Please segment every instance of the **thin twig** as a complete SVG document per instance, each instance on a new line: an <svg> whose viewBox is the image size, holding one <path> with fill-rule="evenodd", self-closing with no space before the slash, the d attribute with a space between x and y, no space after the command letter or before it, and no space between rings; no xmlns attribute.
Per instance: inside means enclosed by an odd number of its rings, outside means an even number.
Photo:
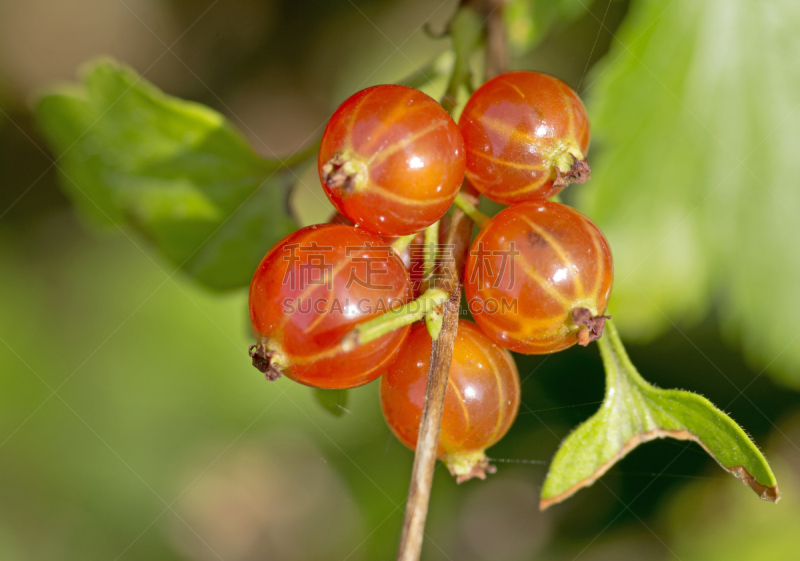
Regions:
<svg viewBox="0 0 800 561"><path fill-rule="evenodd" d="M463 193L459 193L454 200L454 205L467 215L477 224L479 228L483 229L490 219L490 217L479 211L475 203L471 199L463 195Z"/></svg>
<svg viewBox="0 0 800 561"><path fill-rule="evenodd" d="M417 561L420 557L436 459L442 414L452 356L458 325L460 290L457 289L452 298L445 304L442 327L438 339L433 343L426 395L420 426L403 526L397 560L402 561Z"/></svg>
<svg viewBox="0 0 800 561"><path fill-rule="evenodd" d="M461 291L460 279L469 249L474 222L457 207L453 212L451 222L444 240L444 248L451 254L442 259L442 284L435 287L445 289L451 296L443 309L443 324L437 340L433 341L425 403L422 414L397 561L418 561L421 553L434 471L449 371L458 327ZM483 15L486 28L486 60L487 77L492 77L506 69L505 33L503 28L502 9L503 0L464 1ZM465 179L461 195L474 206L479 201L475 190ZM445 101L452 100L446 96Z"/></svg>
<svg viewBox="0 0 800 561"><path fill-rule="evenodd" d="M418 561L421 552L430 496L448 377L458 325L461 292L460 287L460 276L469 248L473 221L461 211L455 208L443 246L453 253L442 261L443 275L441 287L453 295L444 306L442 327L437 340L433 341L425 402L421 419L404 521L397 561ZM463 188L472 193L472 188L466 181Z"/></svg>

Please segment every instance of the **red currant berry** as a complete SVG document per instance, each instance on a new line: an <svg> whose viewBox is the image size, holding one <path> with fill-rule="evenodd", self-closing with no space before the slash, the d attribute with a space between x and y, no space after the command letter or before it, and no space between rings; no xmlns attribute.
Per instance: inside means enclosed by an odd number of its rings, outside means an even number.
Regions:
<svg viewBox="0 0 800 561"><path fill-rule="evenodd" d="M318 165L321 181L327 195L335 207L355 223L371 232L387 236L407 235L418 231L437 221L452 204L464 178L465 161L463 140L457 126L449 115L435 100L415 89L397 85L382 85L365 89L353 95L340 106L329 121L320 146Z"/></svg>
<svg viewBox="0 0 800 561"><path fill-rule="evenodd" d="M354 224L348 217L337 211L329 218L328 223L331 224L338 224L343 225L354 226Z"/></svg>
<svg viewBox="0 0 800 561"><path fill-rule="evenodd" d="M492 340L509 349L526 354L542 354L556 352L578 343L585 345L601 336L606 317L600 315L606 310L613 279L613 263L609 245L599 228L581 213L565 205L548 201L531 201L511 206L500 212L486 224L474 241L466 265L464 279L468 303L477 323Z"/></svg>
<svg viewBox="0 0 800 561"><path fill-rule="evenodd" d="M409 301L410 285L408 272L399 257L381 238L352 226L326 224L304 228L283 239L268 252L255 272L250 289L250 314L252 327L258 342L251 350L254 365L272 380L281 374L309 386L333 389L361 386L377 378L392 360L408 334L409 327L405 326L348 351L340 347L341 338L356 325Z"/></svg>
<svg viewBox="0 0 800 561"><path fill-rule="evenodd" d="M472 322L460 319L454 349L447 387L437 454L445 463L459 482L475 477L485 478L485 474L494 471L487 461L484 450L499 441L509 429L517 414L520 402L520 383L517 368L509 352L495 344ZM416 325L397 357L381 380L381 400L384 416L390 428L400 441L413 450L416 444L421 416L425 400L427 378L432 344L425 325Z"/></svg>
<svg viewBox="0 0 800 561"><path fill-rule="evenodd" d="M506 204L529 200L549 198L557 193L569 183L583 183L589 179L590 170L585 157L589 143L589 124L583 104L575 92L560 80L543 73L520 71L500 75L486 82L469 98L458 123L466 146L467 177L474 186L490 199Z"/></svg>
<svg viewBox="0 0 800 561"><path fill-rule="evenodd" d="M414 236L413 240L405 247L401 250L394 249L409 272L413 297L421 296L424 279L424 259L426 248L424 242L424 234L421 232ZM337 210L327 222L331 224L343 224L352 226L353 222ZM386 238L386 244L393 244L401 238L395 237ZM443 220L448 217L444 215Z"/></svg>

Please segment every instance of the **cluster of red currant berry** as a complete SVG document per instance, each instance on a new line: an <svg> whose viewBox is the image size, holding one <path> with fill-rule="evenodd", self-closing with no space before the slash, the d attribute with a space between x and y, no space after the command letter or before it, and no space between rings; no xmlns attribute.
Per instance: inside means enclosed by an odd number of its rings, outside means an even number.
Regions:
<svg viewBox="0 0 800 561"><path fill-rule="evenodd" d="M320 388L350 388L366 384L382 374L381 405L390 428L405 445L415 448L424 399L433 337L437 336L436 320L447 297L433 280L437 260L443 253L438 243L438 223L455 202L481 226L460 274L474 322L459 320L447 389L438 454L460 481L491 471L483 451L506 434L520 407L520 380L509 350L529 354L551 353L600 338L613 277L612 254L602 233L591 221L573 208L548 200L571 182L585 182L590 176L585 154L589 143L589 123L580 99L565 83L536 72L510 72L488 81L470 96L457 125L440 104L420 91L397 85L376 86L356 93L339 107L325 129L317 165L322 186L338 213L329 224L310 226L286 237L268 252L255 273L250 290L250 316L257 343L250 348L254 365L272 380L282 374L301 383ZM489 220L458 194L465 180L488 198L510 206ZM440 251L410 251L429 243Z"/></svg>

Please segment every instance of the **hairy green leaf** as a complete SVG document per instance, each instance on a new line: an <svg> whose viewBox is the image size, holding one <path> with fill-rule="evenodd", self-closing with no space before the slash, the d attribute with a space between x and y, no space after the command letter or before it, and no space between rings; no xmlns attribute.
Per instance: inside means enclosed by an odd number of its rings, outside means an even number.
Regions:
<svg viewBox="0 0 800 561"><path fill-rule="evenodd" d="M349 390L345 389L338 389L332 390L328 389L314 388L313 390L316 401L326 410L338 418L345 414L348 401Z"/></svg>
<svg viewBox="0 0 800 561"><path fill-rule="evenodd" d="M675 323L686 325L703 319L714 303L729 339L739 342L753 361L779 373L800 387L800 325L791 319L800 316L800 235L800 191L792 167L800 141L800 6L795 0L676 0L672 2L635 0L604 61L594 70L589 107L593 125L592 182L580 190L582 207L604 230L614 250L616 273L612 311L626 336L648 340Z"/></svg>
<svg viewBox="0 0 800 561"><path fill-rule="evenodd" d="M775 478L766 460L756 446L733 420L703 397L686 391L659 389L646 382L630 362L614 325L609 320L604 336L598 341L606 373L606 389L604 401L599 411L566 438L555 455L542 490L540 507L544 509L569 497L581 488L591 485L618 461L640 444L658 438L673 438L697 442L725 469L751 488L763 499L777 502L780 496Z"/></svg>
<svg viewBox="0 0 800 561"><path fill-rule="evenodd" d="M262 160L254 154L242 136L221 115L207 107L168 96L129 69L104 59L85 68L82 85L62 87L42 97L36 105L37 119L56 156L63 188L85 215L107 225L130 224L153 241L170 260L208 286L220 289L246 286L256 265L273 243L296 228L285 203L291 177L279 162Z"/></svg>

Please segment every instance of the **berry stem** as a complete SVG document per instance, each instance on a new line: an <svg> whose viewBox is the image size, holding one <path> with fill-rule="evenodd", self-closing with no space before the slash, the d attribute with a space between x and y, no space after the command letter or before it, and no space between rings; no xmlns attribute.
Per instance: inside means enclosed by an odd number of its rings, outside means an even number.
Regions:
<svg viewBox="0 0 800 561"><path fill-rule="evenodd" d="M414 233L408 235L397 238L391 245L395 252L400 256L404 252L413 241L418 234Z"/></svg>
<svg viewBox="0 0 800 561"><path fill-rule="evenodd" d="M370 342L398 328L422 319L449 299L449 294L443 290L437 289L430 289L417 299L402 306L393 309L379 316L358 325L343 338L341 345L344 351L349 351L358 345Z"/></svg>
<svg viewBox="0 0 800 561"><path fill-rule="evenodd" d="M483 228L490 219L491 218L478 210L477 206L470 202L460 191L454 201L454 205L472 219L477 224L479 228Z"/></svg>
<svg viewBox="0 0 800 561"><path fill-rule="evenodd" d="M429 334L432 340L437 340L441 332L443 321L443 313L437 309L433 309L426 317L426 326Z"/></svg>
<svg viewBox="0 0 800 561"><path fill-rule="evenodd" d="M437 252L439 237L439 221L436 221L435 223L427 227L424 232L424 239L425 249L423 253L424 262L423 265L423 289L428 290L431 286L432 277L435 269L437 257Z"/></svg>

